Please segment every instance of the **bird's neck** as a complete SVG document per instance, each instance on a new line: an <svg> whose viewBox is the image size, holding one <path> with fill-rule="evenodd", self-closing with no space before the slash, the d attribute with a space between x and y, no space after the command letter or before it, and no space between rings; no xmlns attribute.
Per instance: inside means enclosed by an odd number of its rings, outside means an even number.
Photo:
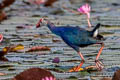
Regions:
<svg viewBox="0 0 120 80"><path fill-rule="evenodd" d="M55 31L55 27L53 23L48 22L47 25L47 26L50 30L50 31L54 33Z"/></svg>

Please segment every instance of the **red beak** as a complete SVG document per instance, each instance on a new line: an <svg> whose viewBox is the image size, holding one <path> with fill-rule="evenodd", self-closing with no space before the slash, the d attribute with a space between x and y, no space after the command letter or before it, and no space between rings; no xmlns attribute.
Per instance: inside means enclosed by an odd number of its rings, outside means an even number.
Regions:
<svg viewBox="0 0 120 80"><path fill-rule="evenodd" d="M40 19L38 23L36 24L36 28L37 28L41 27L40 23L41 24L43 20L44 19Z"/></svg>

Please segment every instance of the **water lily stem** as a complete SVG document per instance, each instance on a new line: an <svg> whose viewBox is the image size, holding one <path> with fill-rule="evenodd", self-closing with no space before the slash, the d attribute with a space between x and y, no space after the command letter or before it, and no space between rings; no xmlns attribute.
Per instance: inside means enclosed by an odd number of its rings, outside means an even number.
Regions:
<svg viewBox="0 0 120 80"><path fill-rule="evenodd" d="M89 17L88 19L87 17L88 27L91 28L91 25Z"/></svg>

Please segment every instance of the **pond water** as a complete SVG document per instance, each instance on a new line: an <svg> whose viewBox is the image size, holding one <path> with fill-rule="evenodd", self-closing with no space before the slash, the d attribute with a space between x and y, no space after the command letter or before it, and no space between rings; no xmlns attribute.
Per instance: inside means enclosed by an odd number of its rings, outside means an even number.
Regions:
<svg viewBox="0 0 120 80"><path fill-rule="evenodd" d="M38 21L41 17L46 16L52 22L56 25L75 25L82 26L86 25L87 27L87 22L85 18L87 16L83 15L77 15L67 11L63 9L61 4L64 3L65 6L71 9L76 9L86 2L84 2L81 0L60 0L53 5L53 7L43 7L42 5L39 7L35 5L28 5L22 2L22 0L17 0L14 4L4 10L7 12L8 18L8 19L1 22L0 27L0 31L8 41L2 43L0 47L1 49L6 46L13 44L15 45L20 44L24 45L25 49L23 51L19 52L9 52L5 57L10 61L6 62L0 61L0 72L6 73L8 75L0 76L0 80L8 80L12 78L17 74L28 68L37 67L51 69L50 71L57 77L55 78L65 79L71 77L69 76L74 76L78 78L82 76L80 72L67 73L63 72L74 66L80 64L80 58L76 52L71 48L66 45L59 37L51 33L48 28L44 26L38 29L18 29L17 26L29 25L30 26L35 26ZM105 47L100 57L105 66L105 67L102 71L98 71L90 73L89 73L83 76L87 77L89 76L94 80L98 80L103 77L112 77L114 73L117 69L120 69L120 16L120 4L119 0L91 0L90 4L92 8L91 15L91 21L92 25L96 25L97 23L101 23L102 25L99 31L105 38ZM94 60L100 47L99 45L94 45L83 48L81 48L81 52L82 52L84 56L86 61L84 65L82 66L85 67L91 65L95 65ZM47 51L43 51L24 52L29 48L33 46L46 46L50 47L51 50ZM57 63L52 63L52 61L55 57L59 57L60 59L60 63L56 64ZM60 71L60 72L53 71L52 69L56 69ZM36 38L35 35L39 35Z"/></svg>

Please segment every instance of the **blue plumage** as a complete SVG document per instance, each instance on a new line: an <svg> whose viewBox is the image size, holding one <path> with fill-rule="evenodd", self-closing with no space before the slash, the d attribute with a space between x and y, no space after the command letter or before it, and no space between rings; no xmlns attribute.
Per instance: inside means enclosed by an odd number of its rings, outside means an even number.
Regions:
<svg viewBox="0 0 120 80"><path fill-rule="evenodd" d="M50 30L55 34L61 37L66 44L67 44L78 52L79 51L79 47L84 47L89 45L94 44L100 41L97 39L97 35L95 39L95 37L93 37L93 35L96 29L97 31L98 28L95 29L94 27L94 30L90 31L88 31L84 29L77 26L76 27L68 26L59 26L57 27L53 24L49 22L47 25ZM99 27L100 25L99 24L95 27Z"/></svg>

